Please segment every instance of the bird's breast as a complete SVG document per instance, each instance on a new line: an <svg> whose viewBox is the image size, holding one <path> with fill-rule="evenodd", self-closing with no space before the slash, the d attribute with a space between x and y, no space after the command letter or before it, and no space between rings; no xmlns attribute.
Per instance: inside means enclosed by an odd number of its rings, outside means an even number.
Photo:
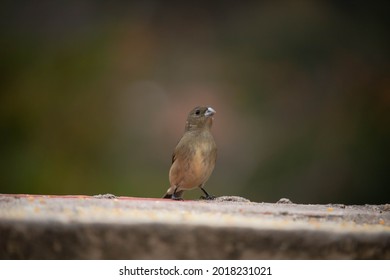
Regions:
<svg viewBox="0 0 390 280"><path fill-rule="evenodd" d="M189 189L197 187L205 183L210 176L214 168L215 163L216 159L216 149L214 140L209 138L205 139L200 139L192 144L190 148L191 152L187 153L185 157L178 156L176 160L172 166L171 173L171 180L174 185L179 185L185 189Z"/></svg>
<svg viewBox="0 0 390 280"><path fill-rule="evenodd" d="M211 152L209 145L205 144L202 144L197 147L196 148L193 156L191 162L192 167L192 171L196 176L201 177L207 170L211 162L210 161L210 150Z"/></svg>

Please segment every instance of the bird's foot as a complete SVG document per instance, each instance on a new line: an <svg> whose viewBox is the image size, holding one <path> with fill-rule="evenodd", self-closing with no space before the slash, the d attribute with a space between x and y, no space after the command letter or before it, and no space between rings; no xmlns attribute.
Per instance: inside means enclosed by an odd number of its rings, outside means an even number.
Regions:
<svg viewBox="0 0 390 280"><path fill-rule="evenodd" d="M216 198L216 197L212 195L208 195L206 196L202 196L201 195L200 200L215 200Z"/></svg>
<svg viewBox="0 0 390 280"><path fill-rule="evenodd" d="M179 196L175 196L174 193L171 197L172 200L181 201L185 200L181 197Z"/></svg>

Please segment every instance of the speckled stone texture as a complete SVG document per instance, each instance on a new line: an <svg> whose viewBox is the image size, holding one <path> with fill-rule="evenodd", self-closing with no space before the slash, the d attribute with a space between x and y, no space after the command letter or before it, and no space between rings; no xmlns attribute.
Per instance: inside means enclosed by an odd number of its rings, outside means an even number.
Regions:
<svg viewBox="0 0 390 280"><path fill-rule="evenodd" d="M283 199L276 203L256 203L240 197L221 197L211 201L177 201L158 199L105 196L94 197L86 196L44 196L22 195L0 195L0 259L7 259L390 259L390 204L357 206L335 205L301 205L292 203L287 199Z"/></svg>

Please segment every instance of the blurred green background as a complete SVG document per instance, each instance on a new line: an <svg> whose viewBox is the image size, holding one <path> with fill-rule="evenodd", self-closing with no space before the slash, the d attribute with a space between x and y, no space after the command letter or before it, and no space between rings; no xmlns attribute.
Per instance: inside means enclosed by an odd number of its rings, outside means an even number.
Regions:
<svg viewBox="0 0 390 280"><path fill-rule="evenodd" d="M284 196L297 203L338 203L357 204L390 202L390 155L389 6L386 1L66 1L4 1L0 10L0 193L61 194L88 194L110 193L127 196L161 197L168 187L168 174L172 151L182 134L188 111L197 105L210 105L217 111L213 129L219 152L216 169L205 188L214 195L240 195L255 201L274 202ZM196 190L185 193L185 199L198 198L202 192Z"/></svg>

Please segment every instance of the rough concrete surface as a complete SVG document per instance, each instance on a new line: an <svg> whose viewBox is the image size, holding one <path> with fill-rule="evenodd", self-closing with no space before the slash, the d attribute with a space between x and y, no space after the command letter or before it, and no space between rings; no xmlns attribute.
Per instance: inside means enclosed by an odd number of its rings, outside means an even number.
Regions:
<svg viewBox="0 0 390 280"><path fill-rule="evenodd" d="M239 197L220 197L213 201L177 201L158 199L105 196L94 197L86 196L47 196L25 195L0 195L0 259L7 259L390 259L390 204L357 206L337 205L304 205L294 204L284 198L277 203L255 203Z"/></svg>

